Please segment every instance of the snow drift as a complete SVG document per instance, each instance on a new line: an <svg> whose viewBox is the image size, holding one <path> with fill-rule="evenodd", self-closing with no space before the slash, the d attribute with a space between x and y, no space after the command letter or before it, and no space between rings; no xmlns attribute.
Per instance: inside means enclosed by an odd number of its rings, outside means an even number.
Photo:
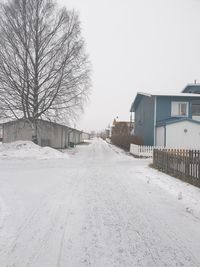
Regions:
<svg viewBox="0 0 200 267"><path fill-rule="evenodd" d="M37 145L30 141L17 141L10 143L0 144L0 158L25 158L44 159L51 159L68 158L68 155L57 150L49 147L41 147Z"/></svg>

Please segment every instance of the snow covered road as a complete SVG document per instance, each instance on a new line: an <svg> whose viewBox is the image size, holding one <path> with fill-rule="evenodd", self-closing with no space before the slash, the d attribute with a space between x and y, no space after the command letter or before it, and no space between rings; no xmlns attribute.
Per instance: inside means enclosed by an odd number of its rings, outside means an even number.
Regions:
<svg viewBox="0 0 200 267"><path fill-rule="evenodd" d="M70 152L69 159L42 160L0 159L0 266L17 266L52 267L61 266L77 267L81 266L108 267L150 266L154 267L175 266L200 267L200 190L194 187L149 168L149 160L135 159L101 140L96 139L90 145L80 146Z"/></svg>

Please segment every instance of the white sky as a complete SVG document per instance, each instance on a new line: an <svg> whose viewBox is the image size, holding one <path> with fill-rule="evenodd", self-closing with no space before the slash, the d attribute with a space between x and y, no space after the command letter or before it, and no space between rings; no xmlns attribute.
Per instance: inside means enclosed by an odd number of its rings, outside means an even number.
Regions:
<svg viewBox="0 0 200 267"><path fill-rule="evenodd" d="M85 39L89 56L93 66L92 85L92 93L90 97L90 102L86 107L81 120L77 123L77 127L84 130L97 130L104 129L117 116L122 120L129 120L129 111L131 104L135 97L137 91L148 91L153 93L172 92L176 93L180 92L187 83L192 83L196 79L200 83L200 0L58 0L58 2L70 8L74 8L79 11L83 29L82 34Z"/></svg>

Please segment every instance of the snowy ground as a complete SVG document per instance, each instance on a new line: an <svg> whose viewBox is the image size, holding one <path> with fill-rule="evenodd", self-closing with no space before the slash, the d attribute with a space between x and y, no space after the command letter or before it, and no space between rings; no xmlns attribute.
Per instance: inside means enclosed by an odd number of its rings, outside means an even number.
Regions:
<svg viewBox="0 0 200 267"><path fill-rule="evenodd" d="M68 155L56 150L49 147L41 147L37 145L30 141L18 141L10 143L0 144L0 159L28 159L26 158L33 159L52 159L68 158Z"/></svg>
<svg viewBox="0 0 200 267"><path fill-rule="evenodd" d="M172 266L200 266L200 190L192 186L158 172L148 167L149 160L136 159L127 155L120 150L100 140L94 140L91 145L80 146L67 152L70 156L62 159L26 159L24 155L21 159L14 159L11 154L0 154L0 266L19 266L50 267L58 266L77 267L81 266L110 267L150 266L155 267Z"/></svg>

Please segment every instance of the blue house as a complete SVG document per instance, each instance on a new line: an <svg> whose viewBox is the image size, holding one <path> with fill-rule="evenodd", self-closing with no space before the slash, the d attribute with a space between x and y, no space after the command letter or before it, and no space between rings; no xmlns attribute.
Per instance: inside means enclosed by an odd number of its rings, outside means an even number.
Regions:
<svg viewBox="0 0 200 267"><path fill-rule="evenodd" d="M161 146L179 148L195 148L200 147L200 93L200 86L198 85L192 87L192 90L196 90L196 93L190 92L191 86L189 85L184 90L184 92L177 94L150 94L139 92L131 106L131 112L135 112L135 130L134 134L143 140L144 145Z"/></svg>

